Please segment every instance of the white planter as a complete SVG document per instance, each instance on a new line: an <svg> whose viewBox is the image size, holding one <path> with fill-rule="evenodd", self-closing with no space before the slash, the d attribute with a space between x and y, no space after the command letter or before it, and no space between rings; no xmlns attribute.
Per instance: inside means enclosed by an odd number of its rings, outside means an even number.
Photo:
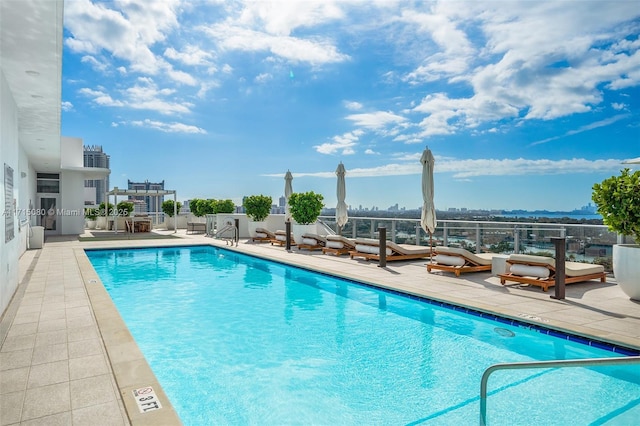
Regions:
<svg viewBox="0 0 640 426"><path fill-rule="evenodd" d="M87 223L87 228L92 230L96 228L97 222L96 220L87 220L86 225Z"/></svg>
<svg viewBox="0 0 640 426"><path fill-rule="evenodd" d="M166 216L165 219L165 225L167 230L174 230L175 228L175 218Z"/></svg>
<svg viewBox="0 0 640 426"><path fill-rule="evenodd" d="M107 228L107 221L106 217L102 216L98 216L96 222L96 227L97 229L106 230Z"/></svg>
<svg viewBox="0 0 640 426"><path fill-rule="evenodd" d="M623 292L628 295L631 299L640 301L640 245L624 244L617 244L613 246L613 267L614 275L618 284Z"/></svg>
<svg viewBox="0 0 640 426"><path fill-rule="evenodd" d="M248 233L250 238L255 238L256 236L256 228L266 228L266 221L255 221L249 220L247 226L248 224Z"/></svg>
<svg viewBox="0 0 640 426"><path fill-rule="evenodd" d="M295 244L300 244L302 241L302 236L306 233L310 233L317 234L317 227L315 223L313 224L304 225L295 223L292 223L292 232Z"/></svg>

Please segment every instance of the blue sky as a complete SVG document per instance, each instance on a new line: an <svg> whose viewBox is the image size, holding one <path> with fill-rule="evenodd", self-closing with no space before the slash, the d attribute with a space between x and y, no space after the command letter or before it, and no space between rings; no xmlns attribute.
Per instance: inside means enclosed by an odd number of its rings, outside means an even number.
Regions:
<svg viewBox="0 0 640 426"><path fill-rule="evenodd" d="M591 185L619 172L623 160L640 156L640 11L637 1L475 1L417 2L384 0L374 1L112 1L69 0L65 2L65 21L62 90L62 134L83 139L86 145L101 145L111 157L111 186L126 187L127 181L165 181L166 189L176 189L180 200L195 198L233 199L238 205L244 195L265 194L277 199L284 193L284 174L291 169L294 192L314 191L323 194L328 207L336 205L336 168L341 161L346 167L347 205L386 208L396 203L409 209L422 206L420 155L429 146L435 157L435 203L437 208L522 209L572 210L591 202Z"/></svg>

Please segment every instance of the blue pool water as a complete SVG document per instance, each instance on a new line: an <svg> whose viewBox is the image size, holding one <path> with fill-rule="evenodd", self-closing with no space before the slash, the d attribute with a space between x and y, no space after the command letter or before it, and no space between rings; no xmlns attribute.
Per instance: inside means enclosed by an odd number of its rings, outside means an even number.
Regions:
<svg viewBox="0 0 640 426"><path fill-rule="evenodd" d="M261 425L310 424L348 425L477 424L479 417L479 392L481 375L489 365L504 362L622 356L611 351L542 333L523 325L500 322L355 283L208 246L155 249L107 250L86 251L93 265L138 344L185 425L257 424ZM557 424L623 424L640 402L640 372L638 367L609 367L508 371L493 374L489 383L488 424L502 425Z"/></svg>

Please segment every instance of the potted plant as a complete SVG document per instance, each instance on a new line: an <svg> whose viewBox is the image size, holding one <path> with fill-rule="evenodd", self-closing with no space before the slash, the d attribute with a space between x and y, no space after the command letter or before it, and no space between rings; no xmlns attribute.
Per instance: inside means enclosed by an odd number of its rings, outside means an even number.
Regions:
<svg viewBox="0 0 640 426"><path fill-rule="evenodd" d="M122 201L117 204L117 210L118 216L123 216L127 217L131 215L131 214L134 210L134 203L129 201Z"/></svg>
<svg viewBox="0 0 640 426"><path fill-rule="evenodd" d="M619 176L613 176L604 180L600 183L594 184L592 199L596 203L598 212L603 218L604 223L612 231L625 236L632 236L636 244L617 244L613 246L613 272L619 286L631 299L640 300L640 247L640 195L640 170L631 173L629 169L624 169Z"/></svg>
<svg viewBox="0 0 640 426"><path fill-rule="evenodd" d="M174 207L176 213L180 213L181 206L180 202L175 203L175 207L173 200L165 200L161 206L162 210L165 215L165 222L167 230L171 230L176 229L176 223L173 217L174 215Z"/></svg>
<svg viewBox="0 0 640 426"><path fill-rule="evenodd" d="M104 229L108 229L107 222L107 216L113 215L114 211L114 206L112 203L108 203L105 208L105 202L101 202L98 208L97 217L96 228L106 230Z"/></svg>
<svg viewBox="0 0 640 426"><path fill-rule="evenodd" d="M243 206L249 220L248 223L248 233L251 238L256 238L256 228L265 228L265 221L270 212L272 204L272 197L263 195L254 195L246 197L243 201Z"/></svg>
<svg viewBox="0 0 640 426"><path fill-rule="evenodd" d="M96 227L97 211L95 208L85 208L85 218L87 221L87 228L90 229L95 229Z"/></svg>
<svg viewBox="0 0 640 426"><path fill-rule="evenodd" d="M292 232L296 243L301 242L303 233L317 233L316 222L324 206L323 201L323 196L312 191L302 193L292 193L289 199L289 204L291 215L295 222L292 226Z"/></svg>

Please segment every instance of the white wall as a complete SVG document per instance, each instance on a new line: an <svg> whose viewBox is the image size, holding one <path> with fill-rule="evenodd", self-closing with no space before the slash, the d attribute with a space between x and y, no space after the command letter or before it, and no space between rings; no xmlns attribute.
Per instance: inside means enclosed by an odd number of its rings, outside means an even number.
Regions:
<svg viewBox="0 0 640 426"><path fill-rule="evenodd" d="M84 167L84 162L83 139L81 138L68 137L62 136L61 139L61 168Z"/></svg>
<svg viewBox="0 0 640 426"><path fill-rule="evenodd" d="M63 214L58 216L58 220L61 220L61 233L64 235L77 235L84 232L84 176L82 172L70 171L62 171L60 175L60 193L61 197L60 201ZM80 146L80 152L82 152L82 146Z"/></svg>
<svg viewBox="0 0 640 426"><path fill-rule="evenodd" d="M4 312L18 285L18 258L24 250L20 243L24 240L18 234L18 218L14 216L15 228L15 238L5 243L5 214L14 214L13 210L5 213L5 197L4 164L8 164L14 171L14 192L13 197L16 201L16 207L21 209L17 202L21 198L21 172L19 158L18 110L1 68L0 71L0 165L2 172L0 179L0 208L2 212L0 220L0 312Z"/></svg>

